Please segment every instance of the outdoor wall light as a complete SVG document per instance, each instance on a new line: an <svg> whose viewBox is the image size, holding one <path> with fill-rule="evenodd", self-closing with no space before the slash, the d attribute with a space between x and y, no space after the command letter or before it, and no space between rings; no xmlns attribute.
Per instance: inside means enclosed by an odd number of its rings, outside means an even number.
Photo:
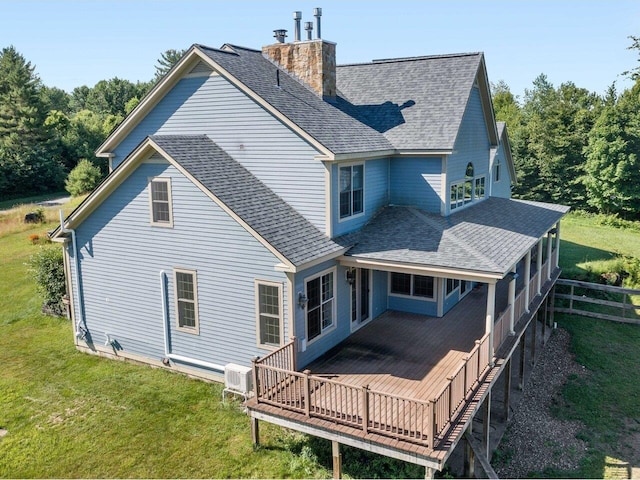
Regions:
<svg viewBox="0 0 640 480"><path fill-rule="evenodd" d="M299 292L298 295L298 306L301 308L305 308L308 302L308 299L304 292Z"/></svg>
<svg viewBox="0 0 640 480"><path fill-rule="evenodd" d="M515 272L510 272L504 277L507 279L511 281L512 280L516 280L518 277L519 279L519 274Z"/></svg>
<svg viewBox="0 0 640 480"><path fill-rule="evenodd" d="M347 282L351 285L354 285L356 281L356 273L355 269L347 269L345 272L345 278Z"/></svg>

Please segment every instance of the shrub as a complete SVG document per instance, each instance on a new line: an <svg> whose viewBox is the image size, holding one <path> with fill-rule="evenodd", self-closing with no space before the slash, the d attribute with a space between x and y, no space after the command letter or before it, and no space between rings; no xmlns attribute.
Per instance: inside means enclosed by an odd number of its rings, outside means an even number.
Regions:
<svg viewBox="0 0 640 480"><path fill-rule="evenodd" d="M82 159L75 168L71 170L65 182L65 189L73 196L78 196L91 191L102 181L102 175L98 166L95 165L87 159Z"/></svg>
<svg viewBox="0 0 640 480"><path fill-rule="evenodd" d="M35 245L36 243L37 245L40 241L40 236L37 234L32 234L28 236L30 242Z"/></svg>
<svg viewBox="0 0 640 480"><path fill-rule="evenodd" d="M65 310L62 299L66 292L62 249L58 246L40 247L37 253L31 256L28 264L33 278L36 281L39 293L44 297L43 311L52 313L55 315L63 315Z"/></svg>

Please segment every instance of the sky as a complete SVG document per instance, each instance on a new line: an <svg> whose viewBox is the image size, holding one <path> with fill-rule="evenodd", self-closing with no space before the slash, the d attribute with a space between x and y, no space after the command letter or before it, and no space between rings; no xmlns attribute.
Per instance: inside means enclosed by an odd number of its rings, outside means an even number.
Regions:
<svg viewBox="0 0 640 480"><path fill-rule="evenodd" d="M542 72L555 87L568 81L601 95L615 81L619 92L632 85L621 73L639 66L640 52L627 49L631 44L630 35L640 36L640 0L556 0L466 1L406 0L366 1L344 0L181 0L0 0L0 49L12 45L30 62L45 85L70 91L81 85L93 86L100 80L117 77L135 81L148 81L154 76L157 59L165 50L188 48L193 42L215 47L229 43L257 49L274 42L273 29L284 28L289 31L288 41L293 39L293 10L302 11L302 22L314 21L313 7L322 7L322 37L336 44L338 64L366 62L374 59L484 51L490 82L504 81L519 98Z"/></svg>

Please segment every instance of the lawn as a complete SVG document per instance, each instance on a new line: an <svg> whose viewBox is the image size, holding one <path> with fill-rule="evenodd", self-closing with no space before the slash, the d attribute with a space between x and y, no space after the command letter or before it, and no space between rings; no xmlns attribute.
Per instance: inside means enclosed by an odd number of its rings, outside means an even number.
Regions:
<svg viewBox="0 0 640 480"><path fill-rule="evenodd" d="M45 238L45 231L55 228L56 208L46 209L47 223L34 226L22 224L23 212L33 208L27 205L18 212L0 213L0 364L0 429L7 432L0 440L0 478L94 478L98 477L141 478L302 478L331 476L331 448L328 442L291 432L263 422L261 426L262 447L254 451L251 440L249 419L237 402L221 402L222 385L202 382L159 369L92 356L74 350L71 324L66 319L47 317L40 313L41 301L24 265L38 248L58 248L54 245L33 244L32 235ZM424 475L424 468L343 447L344 471L350 477L415 477ZM67 214L80 200L76 200L64 208Z"/></svg>

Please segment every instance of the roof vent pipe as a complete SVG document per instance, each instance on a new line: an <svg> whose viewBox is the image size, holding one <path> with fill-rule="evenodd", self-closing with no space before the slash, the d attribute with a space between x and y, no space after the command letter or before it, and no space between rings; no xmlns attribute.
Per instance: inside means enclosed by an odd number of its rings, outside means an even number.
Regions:
<svg viewBox="0 0 640 480"><path fill-rule="evenodd" d="M316 37L317 39L321 39L321 24L322 8L314 8L314 15L316 19Z"/></svg>
<svg viewBox="0 0 640 480"><path fill-rule="evenodd" d="M293 14L293 18L295 22L294 35L294 41L299 42L301 39L301 30L300 28L301 24L302 12L300 11L294 11Z"/></svg>
<svg viewBox="0 0 640 480"><path fill-rule="evenodd" d="M305 22L305 29L307 33L307 40L312 40L313 22Z"/></svg>
<svg viewBox="0 0 640 480"><path fill-rule="evenodd" d="M287 30L285 29L276 29L278 30L274 30L274 36L277 40L280 43L284 43L286 36Z"/></svg>

